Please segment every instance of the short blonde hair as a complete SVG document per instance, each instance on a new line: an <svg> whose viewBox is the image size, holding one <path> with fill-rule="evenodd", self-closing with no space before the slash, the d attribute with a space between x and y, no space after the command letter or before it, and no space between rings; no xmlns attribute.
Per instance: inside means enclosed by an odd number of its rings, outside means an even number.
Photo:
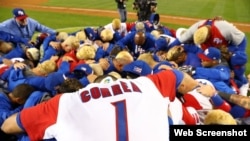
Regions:
<svg viewBox="0 0 250 141"><path fill-rule="evenodd" d="M94 59L96 54L96 50L94 46L92 45L84 45L77 51L76 55L77 59L81 60L85 60Z"/></svg>
<svg viewBox="0 0 250 141"><path fill-rule="evenodd" d="M210 29L208 26L203 26L199 28L195 31L195 32L193 36L194 43L197 45L199 45L205 42L207 39L209 35Z"/></svg>
<svg viewBox="0 0 250 141"><path fill-rule="evenodd" d="M114 61L119 64L119 67L117 66L118 71L123 71L118 69L122 69L123 66L128 64L134 61L134 59L132 55L126 50L123 50L119 52L116 56L113 61Z"/></svg>
<svg viewBox="0 0 250 141"><path fill-rule="evenodd" d="M65 44L66 44L72 47L72 49L76 49L79 48L80 44L80 42L77 37L73 36L68 36L64 42L62 43Z"/></svg>
<svg viewBox="0 0 250 141"><path fill-rule="evenodd" d="M108 75L112 75L113 76L117 79L123 78L122 77L119 73L115 71L112 71L108 73Z"/></svg>
<svg viewBox="0 0 250 141"><path fill-rule="evenodd" d="M66 32L59 32L57 36L57 40L66 40L68 37L68 33Z"/></svg>
<svg viewBox="0 0 250 141"><path fill-rule="evenodd" d="M170 48L168 52L167 51L166 59L169 61L176 61L180 55L184 52L184 50L182 46L175 46L171 48Z"/></svg>
<svg viewBox="0 0 250 141"><path fill-rule="evenodd" d="M152 64L156 62L154 59L152 54L150 53L142 53L144 54L140 54L138 58L137 59L137 60L141 60L145 62L151 66Z"/></svg>
<svg viewBox="0 0 250 141"><path fill-rule="evenodd" d="M204 125L237 125L237 123L235 119L233 118L231 114L220 109L212 109L214 110L210 110L207 114L204 119Z"/></svg>
<svg viewBox="0 0 250 141"><path fill-rule="evenodd" d="M92 68L92 69L95 75L99 76L104 74L102 67L101 68L100 64L94 63L92 63L88 65Z"/></svg>
<svg viewBox="0 0 250 141"><path fill-rule="evenodd" d="M157 30L152 30L151 32L151 36L152 34L154 38L157 39L160 37L160 32Z"/></svg>
<svg viewBox="0 0 250 141"><path fill-rule="evenodd" d="M102 40L103 41L108 42L112 40L113 38L113 31L109 29L103 29L101 32L100 36Z"/></svg>
<svg viewBox="0 0 250 141"><path fill-rule="evenodd" d="M115 18L115 19L112 20L112 27L115 31L116 30L120 29L121 25L121 23L120 19Z"/></svg>
<svg viewBox="0 0 250 141"><path fill-rule="evenodd" d="M47 60L39 64L37 65L39 66L37 66L42 73L46 75L55 71L56 71L57 67L56 62L51 60Z"/></svg>
<svg viewBox="0 0 250 141"><path fill-rule="evenodd" d="M115 59L120 59L124 60L133 61L134 60L133 57L128 51L124 50L122 51L121 51L116 55Z"/></svg>
<svg viewBox="0 0 250 141"><path fill-rule="evenodd" d="M85 41L87 38L86 33L82 30L80 31L78 31L75 36L76 36L76 38L80 41Z"/></svg>
<svg viewBox="0 0 250 141"><path fill-rule="evenodd" d="M144 33L145 29L145 26L143 22L137 22L135 25L136 32L137 31L143 31Z"/></svg>
<svg viewBox="0 0 250 141"><path fill-rule="evenodd" d="M30 55L31 59L31 60L38 61L40 58L40 52L37 48L33 47L27 49L27 53Z"/></svg>

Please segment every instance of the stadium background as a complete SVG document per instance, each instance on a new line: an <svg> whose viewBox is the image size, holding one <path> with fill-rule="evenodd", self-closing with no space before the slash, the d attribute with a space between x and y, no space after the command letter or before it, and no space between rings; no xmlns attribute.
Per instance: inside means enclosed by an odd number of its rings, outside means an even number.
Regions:
<svg viewBox="0 0 250 141"><path fill-rule="evenodd" d="M75 31L83 27L88 26L97 26L104 25L111 22L113 18L119 18L118 12L116 10L116 5L115 0L53 0L0 0L0 22L12 17L11 9L15 7L20 7L25 9L27 14L31 17L37 20L41 23L58 30L69 32ZM225 19L231 22L241 30L245 32L247 36L248 42L247 52L250 53L250 10L249 8L250 4L250 0L157 0L158 4L158 9L157 11L160 15L160 22L170 28L176 29L180 27L187 27L200 19L212 18L219 15ZM136 13L132 8L132 4L134 0L128 0L127 4L128 16L128 22L132 22L136 20ZM250 63L247 63L247 74L250 73ZM248 61L250 58L250 56L248 55Z"/></svg>

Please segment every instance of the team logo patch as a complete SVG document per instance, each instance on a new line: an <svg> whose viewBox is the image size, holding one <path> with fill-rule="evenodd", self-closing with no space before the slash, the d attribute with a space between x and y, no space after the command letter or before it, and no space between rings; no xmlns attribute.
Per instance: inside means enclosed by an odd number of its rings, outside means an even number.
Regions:
<svg viewBox="0 0 250 141"><path fill-rule="evenodd" d="M23 14L24 16L24 12L22 11L18 11L18 15L22 16Z"/></svg>
<svg viewBox="0 0 250 141"><path fill-rule="evenodd" d="M139 75L142 71L142 68L136 67L136 65L133 69L133 71L139 73Z"/></svg>

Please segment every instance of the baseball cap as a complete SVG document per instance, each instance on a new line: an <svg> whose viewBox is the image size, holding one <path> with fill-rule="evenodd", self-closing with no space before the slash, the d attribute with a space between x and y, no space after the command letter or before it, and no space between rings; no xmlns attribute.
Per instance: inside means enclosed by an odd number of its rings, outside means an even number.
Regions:
<svg viewBox="0 0 250 141"><path fill-rule="evenodd" d="M198 56L200 59L205 61L220 60L221 58L221 54L220 50L214 47L210 47L206 49L203 53L199 53Z"/></svg>
<svg viewBox="0 0 250 141"><path fill-rule="evenodd" d="M152 74L152 70L149 65L145 62L141 60L137 60L128 64L123 67L123 72L127 72L138 75L139 76L145 76L149 74Z"/></svg>
<svg viewBox="0 0 250 141"><path fill-rule="evenodd" d="M94 41L96 37L96 33L95 33L93 28L89 27L88 27L84 29L84 33L85 32L87 37L88 37L89 40Z"/></svg>
<svg viewBox="0 0 250 141"><path fill-rule="evenodd" d="M241 51L237 51L233 53L230 59L230 65L235 66L239 65L239 66L243 65L247 63L247 54L245 52Z"/></svg>
<svg viewBox="0 0 250 141"><path fill-rule="evenodd" d="M159 23L160 19L160 17L158 13L155 13L151 14L151 15L149 20L151 24L153 24L157 25Z"/></svg>
<svg viewBox="0 0 250 141"><path fill-rule="evenodd" d="M198 45L199 45L205 42L208 36L209 32L209 28L207 26L203 26L199 28L194 32L193 39L195 44Z"/></svg>
<svg viewBox="0 0 250 141"><path fill-rule="evenodd" d="M88 76L89 74L93 74L93 70L90 66L89 64L80 64L76 66L73 71L73 75L77 78L79 78L79 79L85 76Z"/></svg>
<svg viewBox="0 0 250 141"><path fill-rule="evenodd" d="M166 39L166 37L164 37L160 36L155 42L156 51L168 51L169 49L168 43Z"/></svg>
<svg viewBox="0 0 250 141"><path fill-rule="evenodd" d="M65 79L65 77L63 73L57 72L53 72L49 74L45 79L45 85L46 89L48 89L49 91L53 91L57 88L55 87L63 83Z"/></svg>
<svg viewBox="0 0 250 141"><path fill-rule="evenodd" d="M14 8L12 12L14 16L14 17L19 20L22 20L28 17L28 16L22 8L15 8L15 10Z"/></svg>

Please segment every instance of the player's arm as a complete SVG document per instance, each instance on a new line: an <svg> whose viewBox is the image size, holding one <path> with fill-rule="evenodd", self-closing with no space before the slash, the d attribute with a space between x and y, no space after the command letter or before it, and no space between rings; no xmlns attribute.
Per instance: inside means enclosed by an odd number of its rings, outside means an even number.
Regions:
<svg viewBox="0 0 250 141"><path fill-rule="evenodd" d="M7 134L18 134L24 132L24 131L18 124L17 120L18 116L17 116L18 114L17 113L10 116L10 117L5 120L1 127L1 130Z"/></svg>
<svg viewBox="0 0 250 141"><path fill-rule="evenodd" d="M221 92L218 92L219 95L226 100L230 102L243 107L248 110L250 110L250 97L246 96L239 95L235 94L229 94Z"/></svg>

